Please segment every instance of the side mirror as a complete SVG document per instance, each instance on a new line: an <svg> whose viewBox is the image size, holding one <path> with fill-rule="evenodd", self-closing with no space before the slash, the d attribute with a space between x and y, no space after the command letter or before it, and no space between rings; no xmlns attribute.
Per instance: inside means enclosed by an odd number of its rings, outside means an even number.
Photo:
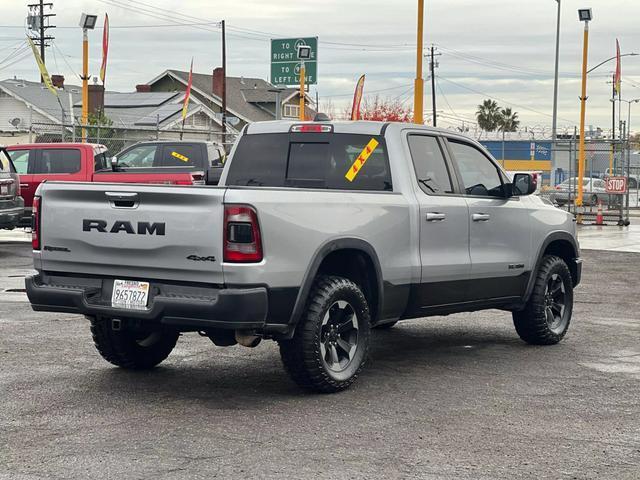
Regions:
<svg viewBox="0 0 640 480"><path fill-rule="evenodd" d="M512 184L512 196L523 196L530 195L536 192L537 188L537 176L534 177L533 175L525 173L515 173Z"/></svg>
<svg viewBox="0 0 640 480"><path fill-rule="evenodd" d="M206 185L218 185L220 179L224 168L223 166L214 166L208 168L206 174Z"/></svg>
<svg viewBox="0 0 640 480"><path fill-rule="evenodd" d="M116 156L112 156L114 157L111 157L111 167L114 172L116 172L118 168L118 160Z"/></svg>

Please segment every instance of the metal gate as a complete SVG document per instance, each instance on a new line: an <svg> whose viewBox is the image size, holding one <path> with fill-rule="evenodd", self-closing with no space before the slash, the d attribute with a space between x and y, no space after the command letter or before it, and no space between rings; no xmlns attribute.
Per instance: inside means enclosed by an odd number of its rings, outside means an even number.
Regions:
<svg viewBox="0 0 640 480"><path fill-rule="evenodd" d="M585 140L585 167L582 182L582 206L577 205L579 185L578 174L578 156L579 142L575 140L566 141L560 148L565 155L569 154L568 171L563 170L552 172L557 182L555 187L543 187L541 195L556 205L573 213L581 224L629 225L629 208L640 208L639 197L640 166L637 162L636 155L632 154L629 142L620 140L598 140Z"/></svg>

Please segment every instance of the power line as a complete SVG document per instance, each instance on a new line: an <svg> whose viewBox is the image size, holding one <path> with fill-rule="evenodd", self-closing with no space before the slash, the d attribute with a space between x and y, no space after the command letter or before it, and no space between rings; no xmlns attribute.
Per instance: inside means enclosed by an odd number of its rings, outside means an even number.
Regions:
<svg viewBox="0 0 640 480"><path fill-rule="evenodd" d="M458 86L459 87L473 92L484 96L491 99L495 100L526 110L545 116L552 117L552 115L529 107L522 105L517 104L513 102L497 97L492 96L483 92L477 90L441 76L438 76L438 78ZM560 118L563 120L572 123L574 121L563 118Z"/></svg>

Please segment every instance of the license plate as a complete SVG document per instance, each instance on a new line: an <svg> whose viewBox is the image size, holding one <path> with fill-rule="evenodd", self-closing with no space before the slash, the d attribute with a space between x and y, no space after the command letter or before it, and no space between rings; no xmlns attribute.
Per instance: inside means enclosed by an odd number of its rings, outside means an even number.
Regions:
<svg viewBox="0 0 640 480"><path fill-rule="evenodd" d="M120 308L138 310L144 310L147 305L149 286L149 282L144 282L129 280L114 280L111 306Z"/></svg>
<svg viewBox="0 0 640 480"><path fill-rule="evenodd" d="M5 195L9 195L9 185L5 184L1 184L0 187L0 195L7 196Z"/></svg>

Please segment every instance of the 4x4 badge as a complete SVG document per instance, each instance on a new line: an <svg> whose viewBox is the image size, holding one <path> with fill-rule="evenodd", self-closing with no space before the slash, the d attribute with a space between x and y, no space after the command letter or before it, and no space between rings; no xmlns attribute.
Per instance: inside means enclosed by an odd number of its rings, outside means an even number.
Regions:
<svg viewBox="0 0 640 480"><path fill-rule="evenodd" d="M186 256L187 260L196 261L204 261L215 262L216 260L215 256L211 256L203 257L196 255L188 255L190 256Z"/></svg>

